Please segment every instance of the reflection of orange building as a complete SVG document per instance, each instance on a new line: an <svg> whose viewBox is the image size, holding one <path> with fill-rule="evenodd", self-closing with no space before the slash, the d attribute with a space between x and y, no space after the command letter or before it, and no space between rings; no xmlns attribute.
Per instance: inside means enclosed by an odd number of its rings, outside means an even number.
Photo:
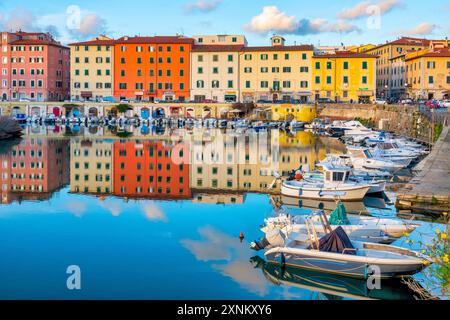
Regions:
<svg viewBox="0 0 450 320"><path fill-rule="evenodd" d="M116 40L114 62L114 96L121 99L124 98L140 100L148 100L161 99L169 101L177 100L184 101L190 97L190 56L191 50L194 40L189 38L178 36L160 36L158 37L123 37Z"/></svg>
<svg viewBox="0 0 450 320"><path fill-rule="evenodd" d="M15 199L44 199L50 197L51 193L57 190L61 187L69 182L69 164L68 145L67 141L61 140L49 140L37 138L28 138L12 148L7 155L1 156L2 192L2 202L8 203Z"/></svg>
<svg viewBox="0 0 450 320"><path fill-rule="evenodd" d="M168 147L161 142L143 142L130 141L126 142L114 142L114 169L113 173L114 177L114 194L118 196L127 197L150 197L159 198L182 199L190 198L191 194L189 184L189 164L185 163L178 164L179 161L174 161L173 158L186 158L182 151L187 149Z"/></svg>

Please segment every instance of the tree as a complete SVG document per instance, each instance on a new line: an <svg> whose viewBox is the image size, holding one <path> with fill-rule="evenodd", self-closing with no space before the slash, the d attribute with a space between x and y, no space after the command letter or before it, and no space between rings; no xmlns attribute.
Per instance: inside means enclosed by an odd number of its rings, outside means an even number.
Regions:
<svg viewBox="0 0 450 320"><path fill-rule="evenodd" d="M127 104L118 104L116 107L119 113L123 114L128 110L133 109L133 107L131 105Z"/></svg>

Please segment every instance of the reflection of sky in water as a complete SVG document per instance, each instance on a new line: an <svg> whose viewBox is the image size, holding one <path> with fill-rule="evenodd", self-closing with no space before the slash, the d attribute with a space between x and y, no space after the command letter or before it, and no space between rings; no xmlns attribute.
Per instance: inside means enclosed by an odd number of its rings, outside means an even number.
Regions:
<svg viewBox="0 0 450 320"><path fill-rule="evenodd" d="M123 299L312 299L322 298L320 294L303 289L285 285L277 286L266 279L261 270L255 268L248 260L256 254L249 249L249 241L261 236L259 225L273 212L267 195L248 194L244 205L214 205L193 203L189 201L172 202L166 201L124 201L118 198L108 198L104 200L94 197L70 194L64 189L45 202L28 202L0 207L0 251L2 258L0 269L1 288L0 298ZM72 293L66 289L66 267L74 264L80 266L82 271L82 291ZM238 237L242 230L247 238L241 243Z"/></svg>

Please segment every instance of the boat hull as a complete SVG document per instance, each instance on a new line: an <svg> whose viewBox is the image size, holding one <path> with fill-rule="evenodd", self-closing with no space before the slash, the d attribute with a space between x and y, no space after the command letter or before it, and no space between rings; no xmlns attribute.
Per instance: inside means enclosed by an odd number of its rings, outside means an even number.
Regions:
<svg viewBox="0 0 450 320"><path fill-rule="evenodd" d="M297 198L313 199L320 200L332 200L339 199L345 201L358 201L363 199L367 193L371 186L335 187L324 188L304 187L299 187L291 186L283 184L281 188L281 194L285 196Z"/></svg>
<svg viewBox="0 0 450 320"><path fill-rule="evenodd" d="M301 249L302 250L287 248L276 247L267 251L265 255L269 262L276 263L287 266L318 271L327 273L343 275L357 278L366 279L368 278L371 268L368 267L372 265L379 270L379 277L384 278L392 278L412 275L424 269L424 265L418 258L416 263L399 264L384 263L381 258L375 263L371 264L362 257L339 254Z"/></svg>

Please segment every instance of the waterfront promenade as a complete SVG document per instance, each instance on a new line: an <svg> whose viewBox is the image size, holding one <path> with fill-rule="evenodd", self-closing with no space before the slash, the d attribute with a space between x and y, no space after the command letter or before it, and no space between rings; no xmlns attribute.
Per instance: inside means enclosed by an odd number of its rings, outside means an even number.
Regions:
<svg viewBox="0 0 450 320"><path fill-rule="evenodd" d="M417 174L403 189L399 190L397 198L397 207L404 209L411 209L413 210L422 209L434 211L444 211L450 209L450 165L449 161L450 157L450 129L447 125L444 129L439 139L436 143L431 153L420 163L416 166L415 170Z"/></svg>

